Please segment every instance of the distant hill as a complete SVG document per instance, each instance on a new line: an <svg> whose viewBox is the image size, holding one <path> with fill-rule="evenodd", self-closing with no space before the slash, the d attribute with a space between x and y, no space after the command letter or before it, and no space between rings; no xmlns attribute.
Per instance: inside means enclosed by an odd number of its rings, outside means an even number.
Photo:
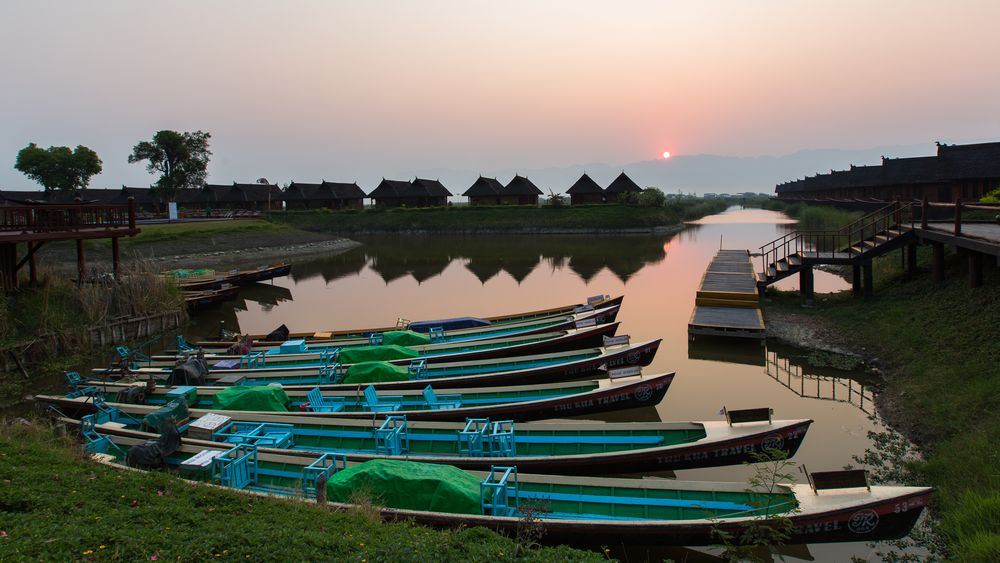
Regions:
<svg viewBox="0 0 1000 563"><path fill-rule="evenodd" d="M729 193L750 191L772 193L777 183L835 169L844 169L852 165L879 164L882 156L903 157L934 154L935 148L932 143L916 145L883 147L859 150L845 150L831 149L805 150L781 156L738 157L714 155L679 155L666 160L641 161L617 166L599 163L556 168L520 169L507 169L482 172L484 176L495 177L505 183L517 173L528 177L545 192L563 193L584 171L604 187L624 169L641 186L657 187L668 193L678 192L701 194L708 192ZM449 169L431 169L418 171L417 176L438 179L454 193L461 194L479 176L480 172Z"/></svg>

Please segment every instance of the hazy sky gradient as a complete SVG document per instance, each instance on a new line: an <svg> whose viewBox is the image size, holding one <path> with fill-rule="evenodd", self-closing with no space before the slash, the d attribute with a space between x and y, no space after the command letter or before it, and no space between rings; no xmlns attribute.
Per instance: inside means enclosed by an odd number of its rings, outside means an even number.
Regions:
<svg viewBox="0 0 1000 563"><path fill-rule="evenodd" d="M656 158L660 152L744 155L781 154L808 148L850 148L1000 137L1000 74L998 70L1000 1L900 1L554 2L289 2L239 0L184 2L4 2L0 10L0 61L6 77L0 91L2 189L26 189L35 185L11 167L17 151L26 144L90 146L103 158L105 171L91 186L146 185L155 178L125 160L133 145L159 129L206 130L213 134L209 181L225 183L266 177L277 182L411 176L416 170L440 167L489 171L602 162L614 165Z"/></svg>

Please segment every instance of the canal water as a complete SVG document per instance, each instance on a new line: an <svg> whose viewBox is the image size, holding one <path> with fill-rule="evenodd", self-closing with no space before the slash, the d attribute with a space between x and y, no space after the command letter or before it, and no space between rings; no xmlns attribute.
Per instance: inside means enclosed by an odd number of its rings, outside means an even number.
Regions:
<svg viewBox="0 0 1000 563"><path fill-rule="evenodd" d="M720 410L772 406L775 418L809 418L815 421L794 461L812 471L840 469L871 445L865 433L875 428L872 383L863 374L811 368L805 362L807 353L786 347L734 342L688 342L687 327L701 277L718 248L756 249L791 229L792 220L774 211L733 209L695 222L677 234L650 236L411 236L362 238L363 246L345 254L295 265L290 276L246 289L237 301L198 315L193 336L216 334L221 321L228 330L263 334L284 323L294 332L392 325L399 318L414 320L472 315L487 316L578 302L597 294L624 295L619 334L629 334L634 341L663 338L658 354L646 373L677 372L664 401L657 408L624 412L627 419L675 421L721 419ZM873 550L863 543L789 547L788 560L844 561L853 556L872 558ZM748 467L677 471L680 479L745 481L752 472ZM816 292L849 290L845 280L825 272L816 272ZM795 277L783 281L779 288L795 289ZM608 415L605 420L621 420L623 415Z"/></svg>

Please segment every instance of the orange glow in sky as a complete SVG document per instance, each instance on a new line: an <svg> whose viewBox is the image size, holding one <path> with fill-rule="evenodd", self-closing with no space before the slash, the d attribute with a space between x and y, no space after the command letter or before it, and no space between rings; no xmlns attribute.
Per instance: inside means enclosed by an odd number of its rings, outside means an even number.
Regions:
<svg viewBox="0 0 1000 563"><path fill-rule="evenodd" d="M662 158L665 159L669 159L671 155L672 154L668 151L664 151L662 154Z"/></svg>

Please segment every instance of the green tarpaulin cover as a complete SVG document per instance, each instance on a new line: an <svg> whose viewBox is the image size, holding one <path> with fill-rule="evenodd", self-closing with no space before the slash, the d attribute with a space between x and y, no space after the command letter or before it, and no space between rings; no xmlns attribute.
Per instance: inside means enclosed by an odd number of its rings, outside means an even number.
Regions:
<svg viewBox="0 0 1000 563"><path fill-rule="evenodd" d="M419 356L418 352L409 348L397 345L384 345L380 346L361 346L344 348L339 352L338 361L342 364L350 364L362 362L383 361L389 361L398 359L415 358Z"/></svg>
<svg viewBox="0 0 1000 563"><path fill-rule="evenodd" d="M408 461L379 459L365 462L335 473L327 482L328 499L335 502L350 502L353 493L370 495L373 503L393 508L466 514L480 514L480 479L453 466L422 463Z"/></svg>
<svg viewBox="0 0 1000 563"><path fill-rule="evenodd" d="M160 432L162 421L169 417L173 417L174 421L178 423L188 417L188 407L186 402L183 398L179 398L150 413L143 418L142 425L150 431L156 432Z"/></svg>
<svg viewBox="0 0 1000 563"><path fill-rule="evenodd" d="M408 367L395 365L385 362L363 362L348 366L347 374L341 383L352 383L356 384L365 383L372 383L388 381L405 381L409 379L408 372Z"/></svg>
<svg viewBox="0 0 1000 563"><path fill-rule="evenodd" d="M257 411L285 412L289 410L290 401L284 390L278 386L234 386L219 392L213 398L213 409L222 410Z"/></svg>
<svg viewBox="0 0 1000 563"><path fill-rule="evenodd" d="M169 274L177 278L182 278L195 277L215 274L214 270L206 269L177 269L169 272Z"/></svg>
<svg viewBox="0 0 1000 563"><path fill-rule="evenodd" d="M430 344L430 338L428 335L408 330L402 331L390 331L383 333L383 344L388 345L410 346Z"/></svg>

